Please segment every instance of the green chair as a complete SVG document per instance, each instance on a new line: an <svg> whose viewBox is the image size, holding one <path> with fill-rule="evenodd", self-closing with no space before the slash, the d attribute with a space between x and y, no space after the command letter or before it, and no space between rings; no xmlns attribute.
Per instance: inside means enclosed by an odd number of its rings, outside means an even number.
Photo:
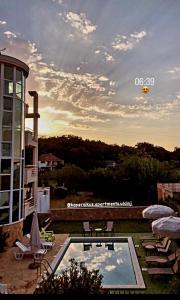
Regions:
<svg viewBox="0 0 180 300"><path fill-rule="evenodd" d="M53 231L46 231L42 226L40 233L40 237L49 242L54 242L55 240L55 236Z"/></svg>

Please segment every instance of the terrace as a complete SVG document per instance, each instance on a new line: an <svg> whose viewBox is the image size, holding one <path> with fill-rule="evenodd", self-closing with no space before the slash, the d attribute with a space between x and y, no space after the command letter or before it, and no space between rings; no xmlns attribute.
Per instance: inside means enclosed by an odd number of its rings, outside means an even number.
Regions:
<svg viewBox="0 0 180 300"><path fill-rule="evenodd" d="M158 280L149 276L146 271L147 265L145 261L145 257L146 253L141 244L140 237L143 235L150 235L151 233L150 223L146 220L123 220L114 222L114 232L113 236L118 237L132 237L134 243L137 256L146 288L142 290L134 289L136 290L120 289L112 289L108 292L111 294L169 294L173 293L172 288L168 281L173 277L165 276L159 276ZM32 258L26 258L21 261L16 261L13 256L13 248L9 248L4 252L0 254L0 270L1 282L7 283L8 289L8 293L17 294L33 294L37 283L37 270L28 269L29 264L32 263ZM62 245L68 236L75 237L82 237L83 233L82 222L72 221L62 222L58 221L56 222L52 222L49 229L54 231L56 238L56 242L52 250L48 251L45 257L48 262L51 264ZM101 227L104 225L104 221L92 221L91 225L93 228L93 236L96 236L94 228Z"/></svg>

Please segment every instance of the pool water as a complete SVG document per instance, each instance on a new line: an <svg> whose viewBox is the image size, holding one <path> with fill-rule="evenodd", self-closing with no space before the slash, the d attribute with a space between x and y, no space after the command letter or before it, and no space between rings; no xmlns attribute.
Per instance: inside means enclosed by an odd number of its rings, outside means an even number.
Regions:
<svg viewBox="0 0 180 300"><path fill-rule="evenodd" d="M56 274L61 272L64 269L70 266L69 259L73 258L80 263L84 263L88 270L99 269L102 276L103 274L102 285L115 285L119 286L124 285L137 285L136 277L133 264L129 246L128 241L121 241L117 242L109 241L111 242L91 241L86 242L70 242L70 243L62 259L56 269Z"/></svg>

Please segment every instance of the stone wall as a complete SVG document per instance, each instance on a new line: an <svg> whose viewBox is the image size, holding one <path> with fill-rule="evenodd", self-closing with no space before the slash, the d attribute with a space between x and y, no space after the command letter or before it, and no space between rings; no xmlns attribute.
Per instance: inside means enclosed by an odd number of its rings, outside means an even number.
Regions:
<svg viewBox="0 0 180 300"><path fill-rule="evenodd" d="M142 219L142 210L146 208L146 206L134 206L136 207L132 207L110 208L73 208L51 209L48 215L49 215L52 220L71 221L102 220L111 220L130 219L134 219L138 220ZM44 215L43 213L42 218Z"/></svg>
<svg viewBox="0 0 180 300"><path fill-rule="evenodd" d="M23 220L21 220L12 224L0 225L0 227L4 228L3 229L3 232L8 232L9 234L9 236L6 241L6 245L9 247L13 246L14 241L17 239L22 240L23 236Z"/></svg>

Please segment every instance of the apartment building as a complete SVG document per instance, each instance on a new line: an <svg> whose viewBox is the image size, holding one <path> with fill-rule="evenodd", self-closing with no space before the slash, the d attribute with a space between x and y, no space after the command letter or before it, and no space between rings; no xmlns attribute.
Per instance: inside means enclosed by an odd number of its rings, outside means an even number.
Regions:
<svg viewBox="0 0 180 300"><path fill-rule="evenodd" d="M9 231L9 236L8 243L10 244L17 238L21 239L23 232L23 228L26 227L26 223L30 222L37 203L38 169L38 119L40 116L38 112L38 95L36 91L29 91L29 96L33 102L33 112L29 113L25 97L26 80L29 74L29 67L23 62L13 57L4 55L0 55L0 226L3 227L3 231ZM25 131L25 118L33 118L33 129Z"/></svg>

